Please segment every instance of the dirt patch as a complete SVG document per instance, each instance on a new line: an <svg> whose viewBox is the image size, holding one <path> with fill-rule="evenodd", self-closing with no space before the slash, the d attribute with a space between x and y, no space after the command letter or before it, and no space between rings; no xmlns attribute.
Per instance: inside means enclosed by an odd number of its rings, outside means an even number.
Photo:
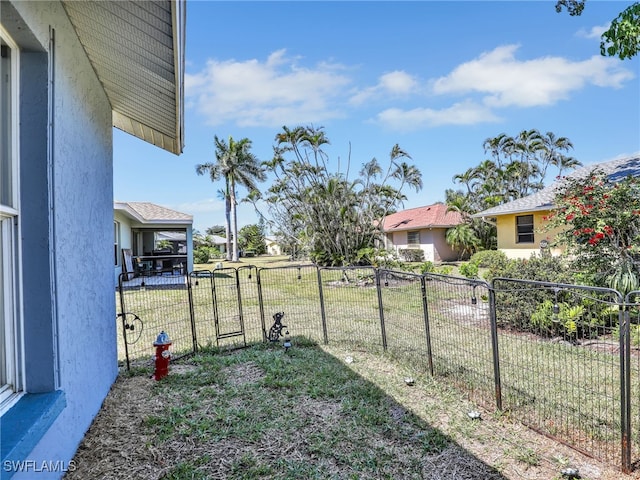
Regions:
<svg viewBox="0 0 640 480"><path fill-rule="evenodd" d="M234 365L222 370L223 375L226 377L228 385L239 386L246 384L254 383L265 377L265 372L259 367L251 362L243 364Z"/></svg>

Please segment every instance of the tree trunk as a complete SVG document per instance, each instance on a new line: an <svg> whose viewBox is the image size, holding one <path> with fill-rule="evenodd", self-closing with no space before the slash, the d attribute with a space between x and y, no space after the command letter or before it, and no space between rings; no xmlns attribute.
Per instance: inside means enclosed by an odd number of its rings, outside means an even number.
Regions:
<svg viewBox="0 0 640 480"><path fill-rule="evenodd" d="M231 200L229 190L229 186L228 179L226 179L226 184L225 207L225 223L226 245L226 253L225 251L226 260L229 261L232 259L231 238L231 224L230 220L231 210Z"/></svg>
<svg viewBox="0 0 640 480"><path fill-rule="evenodd" d="M236 198L235 193L235 184L232 180L230 187L231 218L232 225L233 239L233 250L232 261L236 262L239 261L238 248L237 222Z"/></svg>

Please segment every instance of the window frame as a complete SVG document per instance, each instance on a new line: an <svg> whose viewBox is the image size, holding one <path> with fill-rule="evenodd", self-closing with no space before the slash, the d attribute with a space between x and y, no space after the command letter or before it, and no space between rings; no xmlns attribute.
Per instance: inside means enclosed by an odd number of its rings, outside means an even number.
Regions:
<svg viewBox="0 0 640 480"><path fill-rule="evenodd" d="M2 279L2 286L0 306L3 320L1 337L3 359L0 366L3 370L0 388L0 416L16 403L24 392L24 359L22 353L24 349L21 291L19 285L21 263L20 230L20 204L19 177L20 173L19 127L20 49L0 23L0 40L10 50L9 79L9 97L8 108L0 107L0 115L8 117L6 124L10 130L8 136L10 142L8 171L2 173L10 175L10 196L7 200L11 205L2 203L4 199L0 195L0 275Z"/></svg>
<svg viewBox="0 0 640 480"><path fill-rule="evenodd" d="M516 244L535 244L534 219L534 214L528 214L526 215L517 215L515 218L516 240ZM520 223L520 220L530 218L530 223Z"/></svg>
<svg viewBox="0 0 640 480"><path fill-rule="evenodd" d="M407 231L407 245L410 246L419 246L420 244L420 231L418 230L414 230L410 231ZM417 242L412 242L411 240L411 236L416 234L417 238Z"/></svg>
<svg viewBox="0 0 640 480"><path fill-rule="evenodd" d="M120 255L121 247L120 249L121 243L121 226L120 221L114 220L114 259L115 263L114 264L116 268L121 265Z"/></svg>

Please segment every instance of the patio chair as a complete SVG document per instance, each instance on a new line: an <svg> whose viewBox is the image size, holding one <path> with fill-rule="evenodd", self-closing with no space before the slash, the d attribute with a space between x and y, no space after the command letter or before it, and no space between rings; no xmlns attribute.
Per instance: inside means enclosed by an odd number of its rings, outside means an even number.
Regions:
<svg viewBox="0 0 640 480"><path fill-rule="evenodd" d="M139 258L135 258L135 270L136 276L147 276L150 274L151 266L149 262L143 261Z"/></svg>

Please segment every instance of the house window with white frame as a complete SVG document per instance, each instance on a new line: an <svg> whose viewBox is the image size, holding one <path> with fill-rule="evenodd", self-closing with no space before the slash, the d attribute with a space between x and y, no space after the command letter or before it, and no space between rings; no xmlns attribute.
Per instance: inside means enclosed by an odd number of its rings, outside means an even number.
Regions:
<svg viewBox="0 0 640 480"><path fill-rule="evenodd" d="M18 191L18 96L17 92L18 50L0 24L0 273L2 280L0 290L0 310L2 314L0 325L0 414L12 405L23 388L20 363L21 337L19 299L17 286L19 266L18 239L19 198Z"/></svg>
<svg viewBox="0 0 640 480"><path fill-rule="evenodd" d="M534 243L534 224L533 215L523 215L519 216L516 216L516 243Z"/></svg>
<svg viewBox="0 0 640 480"><path fill-rule="evenodd" d="M418 231L408 231L407 234L407 244L410 246L419 246L420 244L420 232Z"/></svg>

